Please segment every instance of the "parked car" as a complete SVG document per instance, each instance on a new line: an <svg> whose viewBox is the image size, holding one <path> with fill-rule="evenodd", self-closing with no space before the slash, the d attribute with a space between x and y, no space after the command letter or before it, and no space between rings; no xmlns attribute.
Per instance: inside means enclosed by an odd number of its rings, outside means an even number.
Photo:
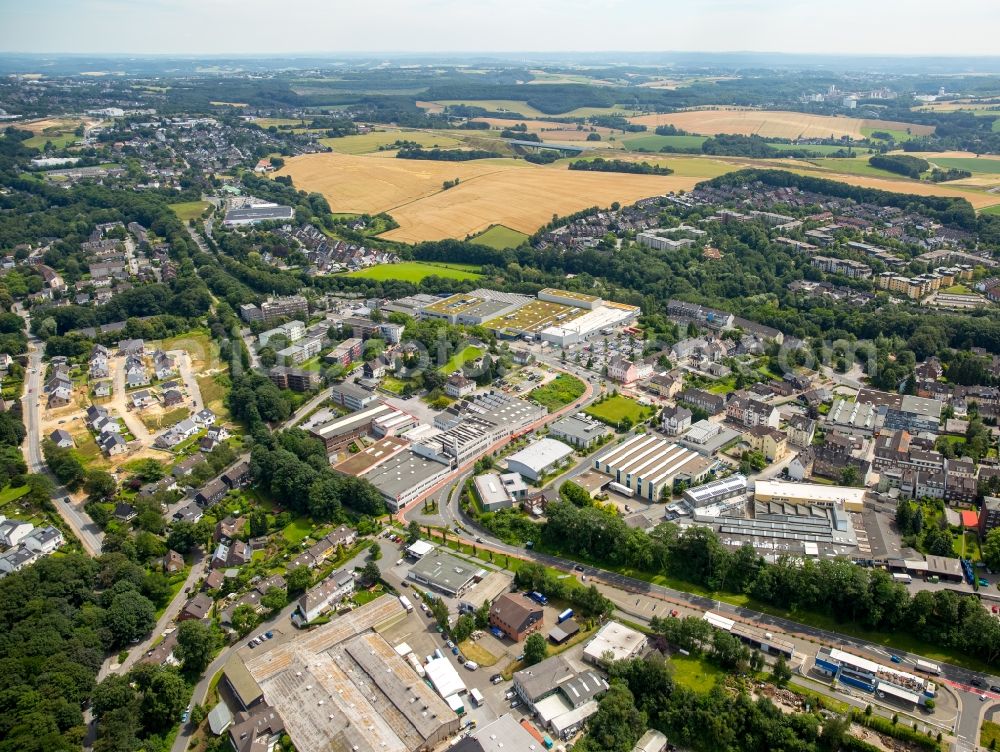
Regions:
<svg viewBox="0 0 1000 752"><path fill-rule="evenodd" d="M464 667L469 670L472 671L478 670L479 666L476 662L469 660L464 663Z"/></svg>
<svg viewBox="0 0 1000 752"><path fill-rule="evenodd" d="M1000 685L992 685L991 684L990 689L991 692L1000 693Z"/></svg>
<svg viewBox="0 0 1000 752"><path fill-rule="evenodd" d="M495 685L501 683L503 679L501 674L498 673L491 676L490 679L491 683Z"/></svg>
<svg viewBox="0 0 1000 752"><path fill-rule="evenodd" d="M896 664L902 663L902 659L900 656L892 654L891 656L890 654L890 660L894 663L898 663Z"/></svg>
<svg viewBox="0 0 1000 752"><path fill-rule="evenodd" d="M447 647L450 648L454 648L455 644L452 640L448 639L446 642Z"/></svg>
<svg viewBox="0 0 1000 752"><path fill-rule="evenodd" d="M519 699L514 699L510 704L509 708L514 709L520 706L521 702Z"/></svg>
<svg viewBox="0 0 1000 752"><path fill-rule="evenodd" d="M973 677L970 681L971 685L977 687L981 687L981 688L986 686L985 682L981 679L977 677Z"/></svg>

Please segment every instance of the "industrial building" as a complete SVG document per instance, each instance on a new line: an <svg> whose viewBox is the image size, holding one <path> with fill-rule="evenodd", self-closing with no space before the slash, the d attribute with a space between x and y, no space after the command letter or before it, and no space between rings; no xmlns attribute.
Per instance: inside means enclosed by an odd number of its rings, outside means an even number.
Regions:
<svg viewBox="0 0 1000 752"><path fill-rule="evenodd" d="M599 441L612 434L613 430L602 422L598 421L583 413L576 413L565 417L549 425L549 434L553 438L583 449L589 448Z"/></svg>
<svg viewBox="0 0 1000 752"><path fill-rule="evenodd" d="M484 511L491 512L510 507L527 495L528 487L518 473L486 473L475 477L474 486L477 496Z"/></svg>
<svg viewBox="0 0 1000 752"><path fill-rule="evenodd" d="M771 633L757 627L731 619L715 612L709 611L704 614L704 619L714 627L730 633L748 645L769 654L783 656L790 661L795 655L793 642L775 636Z"/></svg>
<svg viewBox="0 0 1000 752"><path fill-rule="evenodd" d="M597 697L609 688L606 680L594 671L577 672L563 656L554 656L530 667L516 672L513 677L513 689L542 723L561 739L569 738L579 730L590 716L597 712Z"/></svg>
<svg viewBox="0 0 1000 752"><path fill-rule="evenodd" d="M452 470L450 466L422 456L409 449L383 461L366 473L365 478L379 490L391 511L396 512L414 502L448 477Z"/></svg>
<svg viewBox="0 0 1000 752"><path fill-rule="evenodd" d="M498 317L513 312L531 300L526 296L484 289L478 289L468 293L461 293L437 300L420 308L420 315L425 318L434 318L444 320L451 324L459 324L471 326L478 326Z"/></svg>
<svg viewBox="0 0 1000 752"><path fill-rule="evenodd" d="M323 441L328 454L333 454L343 449L355 439L371 432L373 423L377 419L392 416L403 415L402 411L380 402L371 405L362 410L343 416L337 416L329 411L321 411L307 424L303 426L311 435Z"/></svg>
<svg viewBox="0 0 1000 752"><path fill-rule="evenodd" d="M458 742L455 746L451 747L451 752L519 752L523 750L539 749L537 740L522 725L516 721L510 713L506 713L494 721L483 726Z"/></svg>
<svg viewBox="0 0 1000 752"><path fill-rule="evenodd" d="M228 227L243 226L269 221L287 221L292 219L294 215L293 207L267 203L263 203L236 208L231 208L226 212L223 224Z"/></svg>
<svg viewBox="0 0 1000 752"><path fill-rule="evenodd" d="M754 501L754 514L753 518L737 517L722 517L718 518L720 538L733 548L748 542L758 549L775 554L794 553L813 557L843 555L854 551L858 544L857 535L849 516L840 503L834 506L798 505L775 501L758 501Z"/></svg>
<svg viewBox="0 0 1000 752"><path fill-rule="evenodd" d="M692 509L697 509L715 504L732 498L746 496L748 488L748 482L746 476L739 474L734 475L685 490L682 497Z"/></svg>
<svg viewBox="0 0 1000 752"><path fill-rule="evenodd" d="M277 711L297 749L374 752L381 749L412 750L432 748L456 734L460 719L378 632L404 619L407 613L397 598L386 595L278 646L268 642L244 657L246 693L260 692L267 704Z"/></svg>
<svg viewBox="0 0 1000 752"><path fill-rule="evenodd" d="M489 614L489 621L490 625L500 630L511 640L519 642L527 637L527 635L541 628L543 619L543 608L522 593L504 593L492 603Z"/></svg>
<svg viewBox="0 0 1000 752"><path fill-rule="evenodd" d="M569 446L552 438L542 438L532 443L523 449L507 457L506 463L509 471L518 473L530 481L537 482L558 467L568 458L572 456L574 450Z"/></svg>
<svg viewBox="0 0 1000 752"><path fill-rule="evenodd" d="M451 597L460 597L473 583L485 577L485 571L437 548L436 550L424 556L412 566L407 575L408 579L425 586L431 587Z"/></svg>
<svg viewBox="0 0 1000 752"><path fill-rule="evenodd" d="M684 481L690 484L697 484L707 477L714 461L686 448L651 434L639 434L612 448L593 460L593 468L611 477L613 481L636 495L652 501L659 499L664 489L669 493L675 481Z"/></svg>
<svg viewBox="0 0 1000 752"><path fill-rule="evenodd" d="M866 493L865 489L851 487L763 480L757 480L754 484L754 501L772 501L795 505L829 507L842 506L845 512L859 513L863 511Z"/></svg>
<svg viewBox="0 0 1000 752"><path fill-rule="evenodd" d="M645 635L615 621L608 621L588 643L584 649L583 656L585 660L597 665L605 665L610 662L635 658L641 655L647 647L647 641Z"/></svg>
<svg viewBox="0 0 1000 752"><path fill-rule="evenodd" d="M868 659L835 648L823 647L817 651L814 667L820 672L850 686L874 693L883 698L911 707L925 702L936 694L936 687L933 683L915 675L884 666Z"/></svg>
<svg viewBox="0 0 1000 752"><path fill-rule="evenodd" d="M909 395L904 395L864 388L859 391L856 399L858 404L871 404L881 418L881 427L893 430L906 430L913 434L924 432L935 434L939 432L940 418L944 405L940 400Z"/></svg>

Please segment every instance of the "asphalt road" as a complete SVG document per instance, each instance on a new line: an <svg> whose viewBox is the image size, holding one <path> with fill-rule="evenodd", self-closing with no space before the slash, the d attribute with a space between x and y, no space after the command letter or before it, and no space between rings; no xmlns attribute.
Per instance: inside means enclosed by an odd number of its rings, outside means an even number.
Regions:
<svg viewBox="0 0 1000 752"><path fill-rule="evenodd" d="M27 431L24 447L25 459L29 472L48 475L57 484L53 494L53 503L58 513L80 541L85 551L92 556L98 556L101 551L104 534L84 510L82 501L70 501L70 492L58 483L48 470L41 450L40 421L40 397L42 382L44 343L36 337L29 335L28 372L26 376L25 392L22 398L22 411ZM28 314L22 314L26 321L30 324Z"/></svg>
<svg viewBox="0 0 1000 752"><path fill-rule="evenodd" d="M891 653L880 645L712 599L665 587L590 566L583 565L582 572L588 578L624 590L684 603L701 610L712 610L788 634L810 639L863 655L885 664L893 654L912 667L921 656L896 650ZM972 679L978 679L987 686L1000 685L999 678L938 662L943 672L938 681L946 681L958 697L961 710L956 730L960 748L972 750L978 734L981 715L987 702L980 699L981 694L989 700L1000 701L1000 695L971 686ZM443 501L453 484L449 484L439 495L438 513L447 527L453 530L457 527L467 533L459 536L465 543L472 543L479 538L494 551L534 561L571 573L578 564L574 561L508 545L492 536L464 514L459 507L456 493L450 504ZM420 510L418 505L404 511L404 518Z"/></svg>

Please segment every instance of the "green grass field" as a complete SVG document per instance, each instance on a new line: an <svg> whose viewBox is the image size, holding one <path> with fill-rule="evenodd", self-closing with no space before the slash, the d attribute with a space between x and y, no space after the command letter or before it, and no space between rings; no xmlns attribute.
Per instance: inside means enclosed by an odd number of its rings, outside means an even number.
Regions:
<svg viewBox="0 0 1000 752"><path fill-rule="evenodd" d="M693 656L686 656L677 654L670 657L669 664L674 670L674 680L679 684L697 692L708 692L715 684L719 680L725 677L725 673L720 669L707 661Z"/></svg>
<svg viewBox="0 0 1000 752"><path fill-rule="evenodd" d="M863 136L868 137L875 132L887 133L892 136L896 142L908 140L913 137L912 135L907 133L906 130L901 130L878 126L876 127L862 127L861 130Z"/></svg>
<svg viewBox="0 0 1000 752"><path fill-rule="evenodd" d="M574 401L584 393L586 386L581 380L566 374L559 374L556 378L544 385L533 389L529 394L529 398L538 402L552 412Z"/></svg>
<svg viewBox="0 0 1000 752"><path fill-rule="evenodd" d="M462 350L454 354L444 365L440 366L438 370L444 373L449 374L461 368L466 362L475 360L483 354L483 350L474 346L467 346Z"/></svg>
<svg viewBox="0 0 1000 752"><path fill-rule="evenodd" d="M516 248L528 240L529 236L525 234L501 225L495 225L484 232L472 238L472 242L477 243L501 250L509 248Z"/></svg>
<svg viewBox="0 0 1000 752"><path fill-rule="evenodd" d="M816 145L812 144L794 144L772 143L768 145L780 151L805 150L823 155L831 154L845 149L845 146L820 144ZM867 155L868 149L855 147L855 153Z"/></svg>
<svg viewBox="0 0 1000 752"><path fill-rule="evenodd" d="M664 136L653 133L640 135L623 139L622 143L627 150L638 151L659 152L662 147L669 146L680 149L699 149L708 137L697 135L682 135Z"/></svg>
<svg viewBox="0 0 1000 752"><path fill-rule="evenodd" d="M969 158L936 158L931 155L924 158L943 168L963 169L975 173L996 174L1000 174L1000 159L967 157Z"/></svg>
<svg viewBox="0 0 1000 752"><path fill-rule="evenodd" d="M169 204L169 208L171 208L181 221L186 222L190 220L199 218L202 214L210 205L207 201L192 201L190 202L184 202Z"/></svg>
<svg viewBox="0 0 1000 752"><path fill-rule="evenodd" d="M650 408L641 405L633 399L620 395L616 395L600 403L593 404L586 409L586 413L608 424L617 425L627 417L634 425L650 415Z"/></svg>
<svg viewBox="0 0 1000 752"><path fill-rule="evenodd" d="M1000 745L1000 724L992 721L984 720L982 724L980 738L979 742L982 747L992 749Z"/></svg>
<svg viewBox="0 0 1000 752"><path fill-rule="evenodd" d="M291 543L299 543L305 539L315 527L307 517L298 517L288 524L282 531L282 536Z"/></svg>
<svg viewBox="0 0 1000 752"><path fill-rule="evenodd" d="M0 508L1 508L21 497L29 491L28 486L25 485L16 487L8 486L4 488L0 492Z"/></svg>
<svg viewBox="0 0 1000 752"><path fill-rule="evenodd" d="M459 139L448 136L444 136L417 131L374 131L369 133L335 138L328 138L320 139L321 143L332 148L335 152L354 155L364 154L377 151L380 146L388 146L398 140L413 141L424 147L433 147L450 148L458 146L462 143Z"/></svg>
<svg viewBox="0 0 1000 752"><path fill-rule="evenodd" d="M404 262L400 263L380 265L349 273L345 276L371 279L380 281L397 280L418 283L427 277L433 275L448 279L463 280L475 279L479 277L478 271L479 267L472 264L415 262Z"/></svg>
<svg viewBox="0 0 1000 752"><path fill-rule="evenodd" d="M22 143L27 147L41 149L45 147L46 143L51 142L54 148L62 148L72 144L76 141L78 137L74 133L72 128L68 132L62 133L38 134L27 139Z"/></svg>
<svg viewBox="0 0 1000 752"><path fill-rule="evenodd" d="M886 170L875 168L868 163L868 155L851 158L821 158L810 160L815 165L834 171L847 174L871 177L884 178L903 181L910 180L905 176Z"/></svg>
<svg viewBox="0 0 1000 752"><path fill-rule="evenodd" d="M988 207L981 210L983 212L989 214L1000 215L1000 204Z"/></svg>

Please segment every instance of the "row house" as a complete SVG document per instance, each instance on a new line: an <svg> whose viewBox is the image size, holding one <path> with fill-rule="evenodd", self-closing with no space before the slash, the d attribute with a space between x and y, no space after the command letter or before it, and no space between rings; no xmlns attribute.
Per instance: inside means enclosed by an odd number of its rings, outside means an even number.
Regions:
<svg viewBox="0 0 1000 752"><path fill-rule="evenodd" d="M777 408L748 396L746 392L738 392L725 407L727 418L747 428L762 426L777 428L780 422L780 414Z"/></svg>

